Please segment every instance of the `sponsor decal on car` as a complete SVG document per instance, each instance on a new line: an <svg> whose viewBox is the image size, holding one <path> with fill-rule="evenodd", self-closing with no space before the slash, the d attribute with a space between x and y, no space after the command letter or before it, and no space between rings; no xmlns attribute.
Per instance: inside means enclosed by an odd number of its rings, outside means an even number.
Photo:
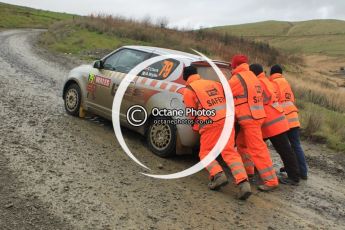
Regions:
<svg viewBox="0 0 345 230"><path fill-rule="evenodd" d="M89 79L88 77L89 84L94 84L106 87L110 87L111 83L111 79L99 76L93 74L89 74Z"/></svg>
<svg viewBox="0 0 345 230"><path fill-rule="evenodd" d="M92 83L89 83L87 86L87 92L94 93L96 90L96 85Z"/></svg>
<svg viewBox="0 0 345 230"><path fill-rule="evenodd" d="M178 66L180 62L174 59L169 59L167 60L160 61L156 63L155 63L150 66L146 67L140 74L140 76L145 77L147 77L153 79L163 80L168 78L174 71Z"/></svg>
<svg viewBox="0 0 345 230"><path fill-rule="evenodd" d="M96 76L95 80L95 84L98 85L106 87L110 87L111 83L111 80L110 79L98 76Z"/></svg>
<svg viewBox="0 0 345 230"><path fill-rule="evenodd" d="M89 74L89 75L88 79L89 83L94 83L95 79L95 75L93 74Z"/></svg>

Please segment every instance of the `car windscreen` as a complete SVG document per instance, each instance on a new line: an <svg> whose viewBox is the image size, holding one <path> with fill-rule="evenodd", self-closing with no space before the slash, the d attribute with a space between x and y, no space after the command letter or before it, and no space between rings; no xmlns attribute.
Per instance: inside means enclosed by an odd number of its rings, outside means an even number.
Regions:
<svg viewBox="0 0 345 230"><path fill-rule="evenodd" d="M149 54L146 52L130 49L124 49L120 50L105 59L104 64L104 69L121 72L123 73L127 73L131 70L137 65L142 62L147 58Z"/></svg>

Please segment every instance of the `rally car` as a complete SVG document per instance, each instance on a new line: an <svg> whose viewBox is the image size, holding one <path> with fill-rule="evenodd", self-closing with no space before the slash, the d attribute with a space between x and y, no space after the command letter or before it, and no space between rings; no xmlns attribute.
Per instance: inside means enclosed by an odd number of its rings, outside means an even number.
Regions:
<svg viewBox="0 0 345 230"><path fill-rule="evenodd" d="M70 71L64 84L63 91L63 96L66 112L71 115L79 116L82 110L92 113L110 120L112 119L112 107L114 96L119 85L128 72L140 63L153 57L172 54L181 56L175 59L170 58L153 64L142 70L128 88L125 94L121 105L120 114L120 119L121 125L140 133L146 136L147 143L152 152L161 157L168 157L177 154L189 153L198 143L198 134L192 130L191 126L187 124L175 124L164 122L154 122L158 117L152 116L151 112L153 108L184 109L183 100L183 91L185 87L185 82L182 77L182 73L184 66L193 65L197 67L200 75L206 79L219 80L214 71L200 56L179 51L155 47L139 46L124 46L107 55L100 60L95 61L92 65L82 65ZM127 112L133 105L139 105L145 108L148 113L148 118L146 122L139 127L134 126L128 121ZM221 61L214 61L226 76L230 76L229 64ZM168 119L176 119L172 117Z"/></svg>

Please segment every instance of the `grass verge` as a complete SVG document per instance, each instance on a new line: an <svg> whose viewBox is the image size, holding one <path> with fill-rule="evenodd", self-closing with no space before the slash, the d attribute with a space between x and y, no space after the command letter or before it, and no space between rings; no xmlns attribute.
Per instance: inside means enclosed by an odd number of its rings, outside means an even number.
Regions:
<svg viewBox="0 0 345 230"><path fill-rule="evenodd" d="M300 117L303 129L302 130L302 134L305 139L319 143L325 144L330 148L341 152L345 152L345 131L344 127L345 121L345 114L343 113L333 111L312 103L301 100L297 104L300 110Z"/></svg>

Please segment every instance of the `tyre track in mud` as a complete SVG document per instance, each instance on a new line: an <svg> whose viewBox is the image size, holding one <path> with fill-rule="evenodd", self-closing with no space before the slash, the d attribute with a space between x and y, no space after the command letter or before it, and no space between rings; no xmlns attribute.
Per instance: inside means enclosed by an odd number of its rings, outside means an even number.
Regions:
<svg viewBox="0 0 345 230"><path fill-rule="evenodd" d="M262 229L342 229L345 224L345 212L344 181L341 176L332 175L317 167L311 167L310 179L297 187L282 186L279 190L269 194L256 192L247 203L236 200L236 188L230 184L220 192L207 191L207 175L204 171L186 179L164 181L152 179L139 174L142 170L123 153L113 134L111 123L102 119L80 119L68 116L64 112L61 90L64 78L72 64L64 56L54 56L34 45L40 30L13 30L0 32L0 95L1 135L0 167L1 171L0 208L0 227L7 229L192 229L196 228L209 229L257 228ZM166 159L160 159L149 152L137 134L124 129L125 139L135 154L156 173L172 173L190 166L198 159L189 156ZM311 148L313 159L318 159L318 148ZM276 153L274 159L279 167Z"/></svg>

